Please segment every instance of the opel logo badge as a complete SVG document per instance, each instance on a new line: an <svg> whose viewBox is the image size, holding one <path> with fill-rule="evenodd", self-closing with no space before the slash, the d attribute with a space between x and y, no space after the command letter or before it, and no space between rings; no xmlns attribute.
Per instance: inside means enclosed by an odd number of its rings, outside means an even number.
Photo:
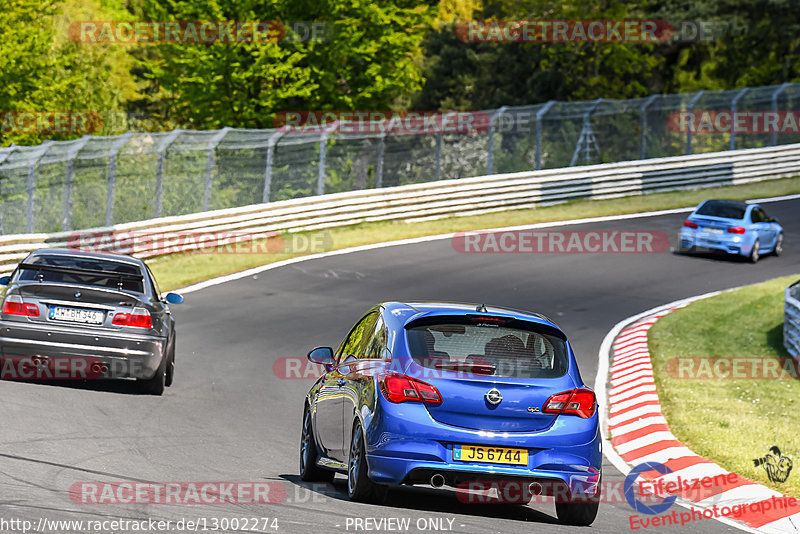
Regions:
<svg viewBox="0 0 800 534"><path fill-rule="evenodd" d="M488 403L492 405L498 405L502 401L503 397L499 390L493 388L485 394L485 398Z"/></svg>

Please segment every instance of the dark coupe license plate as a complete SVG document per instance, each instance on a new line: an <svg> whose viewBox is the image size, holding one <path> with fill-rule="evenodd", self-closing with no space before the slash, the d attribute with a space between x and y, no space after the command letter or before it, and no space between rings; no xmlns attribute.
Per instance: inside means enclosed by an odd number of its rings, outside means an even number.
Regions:
<svg viewBox="0 0 800 534"><path fill-rule="evenodd" d="M53 306L49 312L49 318L53 320L85 324L98 325L104 323L105 314L103 311Z"/></svg>

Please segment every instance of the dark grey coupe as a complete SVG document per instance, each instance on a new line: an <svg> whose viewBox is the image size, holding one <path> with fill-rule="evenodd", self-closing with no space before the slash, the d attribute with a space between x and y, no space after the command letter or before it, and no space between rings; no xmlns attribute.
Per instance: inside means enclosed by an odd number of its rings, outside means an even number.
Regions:
<svg viewBox="0 0 800 534"><path fill-rule="evenodd" d="M175 355L175 324L168 305L182 302L184 298L173 292L162 298L150 269L142 260L123 255L94 253L64 249L39 249L27 256L9 276L0 278L0 303L0 378L21 380L135 378L144 392L159 395L173 382Z"/></svg>

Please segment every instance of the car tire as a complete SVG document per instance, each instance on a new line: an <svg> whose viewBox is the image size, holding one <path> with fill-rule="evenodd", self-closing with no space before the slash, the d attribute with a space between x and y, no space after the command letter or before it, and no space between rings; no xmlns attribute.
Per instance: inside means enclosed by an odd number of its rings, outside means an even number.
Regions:
<svg viewBox="0 0 800 534"><path fill-rule="evenodd" d="M783 252L783 246L784 236L782 232L778 234L773 252L774 257L775 256L780 256Z"/></svg>
<svg viewBox="0 0 800 534"><path fill-rule="evenodd" d="M300 445L300 474L301 480L308 482L332 482L335 472L316 466L316 462L318 457L318 452L313 432L313 425L310 411L307 406L304 411L303 422Z"/></svg>
<svg viewBox="0 0 800 534"><path fill-rule="evenodd" d="M355 423L352 433L350 452L348 458L347 485L348 495L351 500L379 504L385 501L388 493L388 487L374 483L369 479L363 432L361 424Z"/></svg>
<svg viewBox="0 0 800 534"><path fill-rule="evenodd" d="M149 379L141 379L138 381L140 390L142 393L159 396L163 394L166 382L166 374L167 358L165 357L156 371L153 377Z"/></svg>
<svg viewBox="0 0 800 534"><path fill-rule="evenodd" d="M175 358L175 341L174 336L170 350L166 368L165 381L165 386L170 387L173 383L174 378Z"/></svg>
<svg viewBox="0 0 800 534"><path fill-rule="evenodd" d="M588 526L593 523L597 515L601 498L602 488L602 477L597 486L598 490L594 495L580 502L560 502L556 501L556 514L559 520L562 524L574 526Z"/></svg>
<svg viewBox="0 0 800 534"><path fill-rule="evenodd" d="M757 263L760 258L760 244L758 239L756 239L752 247L750 255L748 257L749 261L754 264Z"/></svg>

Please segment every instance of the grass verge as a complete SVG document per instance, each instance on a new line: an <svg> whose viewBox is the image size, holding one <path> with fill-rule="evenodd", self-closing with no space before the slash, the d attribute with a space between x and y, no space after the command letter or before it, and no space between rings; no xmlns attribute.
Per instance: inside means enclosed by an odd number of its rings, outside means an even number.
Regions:
<svg viewBox="0 0 800 534"><path fill-rule="evenodd" d="M783 373L784 379L742 379L706 378L714 373L696 374L705 378L682 379L674 366L668 374L666 364L673 357L739 357L772 359L789 356L783 345L783 319L784 289L800 276L796 275L772 280L695 302L660 319L649 332L649 344L657 389L664 414L674 435L696 453L713 460L724 468L794 497L800 497L800 475L795 468L784 483L770 482L764 468L754 466L753 460L767 454L772 446L778 446L784 456L792 457L795 464L800 463L800 420L797 415L800 404L800 380ZM720 367L722 375L728 367Z"/></svg>
<svg viewBox="0 0 800 534"><path fill-rule="evenodd" d="M693 206L708 198L747 199L800 193L800 176L744 185L650 194L603 200L579 200L548 207L514 210L462 217L452 217L429 221L409 222L402 221L367 223L329 230L333 250L368 244L452 232L573 219L622 214ZM162 289L174 289L204 280L304 254L243 254L221 253L213 254L185 253L155 258L148 261Z"/></svg>

